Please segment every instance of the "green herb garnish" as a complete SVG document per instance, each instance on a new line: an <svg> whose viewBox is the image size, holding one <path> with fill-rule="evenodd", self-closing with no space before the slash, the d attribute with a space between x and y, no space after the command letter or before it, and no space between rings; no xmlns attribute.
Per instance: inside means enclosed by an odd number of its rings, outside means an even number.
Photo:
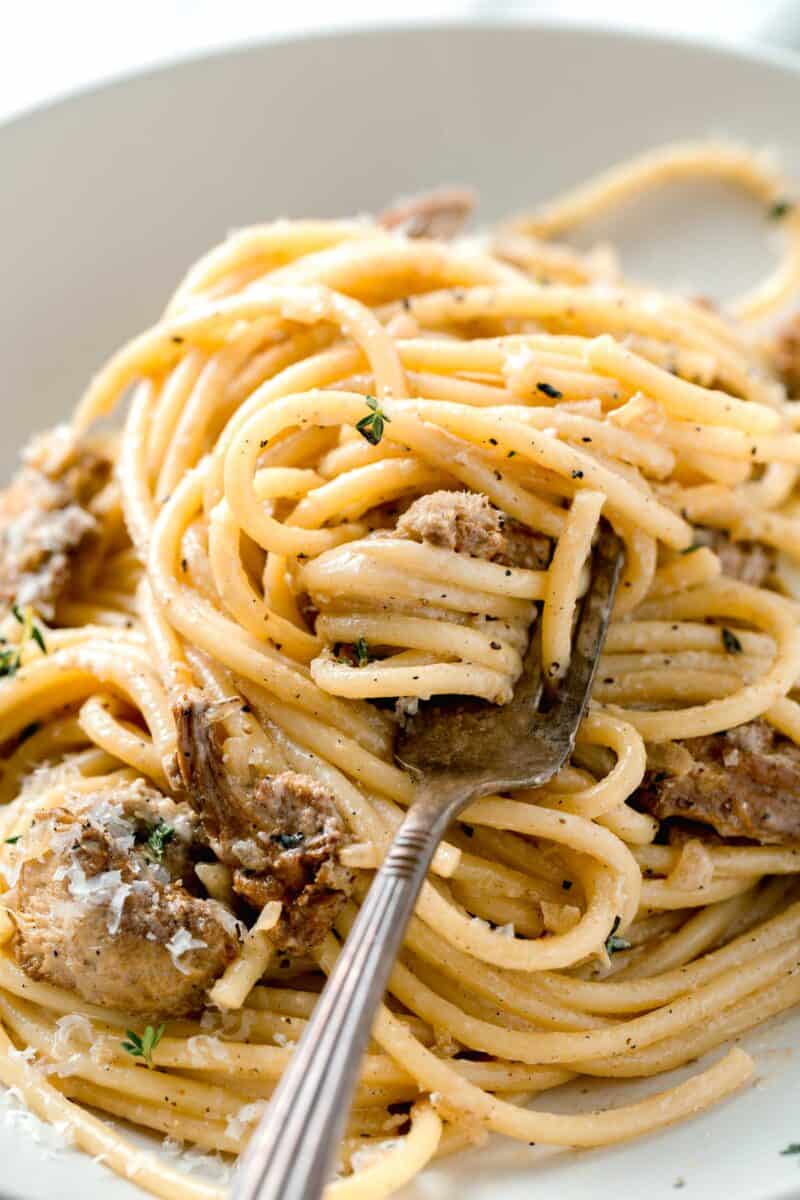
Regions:
<svg viewBox="0 0 800 1200"><path fill-rule="evenodd" d="M20 667L22 647L27 640L31 639L36 643L43 653L47 654L47 647L41 628L35 623L33 610L30 605L22 609L16 603L11 605L11 612L16 621L22 626L22 634L19 644L14 646L6 645L0 652L0 676L14 676Z"/></svg>
<svg viewBox="0 0 800 1200"><path fill-rule="evenodd" d="M784 1149L780 1151L780 1154L784 1156L800 1154L800 1142L794 1142L787 1145Z"/></svg>
<svg viewBox="0 0 800 1200"><path fill-rule="evenodd" d="M22 835L17 835L4 839L5 844L14 845L20 840Z"/></svg>
<svg viewBox="0 0 800 1200"><path fill-rule="evenodd" d="M305 834L299 833L281 833L272 835L270 840L279 845L285 850L293 850L299 848L303 843L305 839Z"/></svg>
<svg viewBox="0 0 800 1200"><path fill-rule="evenodd" d="M726 652L732 654L737 654L742 653L743 647L739 638L729 628L722 628L721 632L723 644Z"/></svg>
<svg viewBox="0 0 800 1200"><path fill-rule="evenodd" d="M367 406L370 411L367 415L357 422L356 427L357 431L372 445L379 445L383 435L385 424L390 422L391 418L386 415L380 407L378 400L370 395L365 397Z"/></svg>
<svg viewBox="0 0 800 1200"><path fill-rule="evenodd" d="M343 644L336 648L335 654L338 661L350 666L365 667L372 660L368 642L361 636L354 644Z"/></svg>
<svg viewBox="0 0 800 1200"><path fill-rule="evenodd" d="M785 198L781 198L772 204L768 211L768 216L770 220L780 220L786 217L794 209L794 203L791 199Z"/></svg>
<svg viewBox="0 0 800 1200"><path fill-rule="evenodd" d="M162 1038L165 1028L165 1024L161 1024L157 1027L147 1026L142 1037L130 1030L126 1030L126 1040L121 1043L122 1048L135 1059L141 1059L149 1069L153 1068L152 1054Z"/></svg>
<svg viewBox="0 0 800 1200"><path fill-rule="evenodd" d="M679 552L680 555L684 556L688 555L697 551L703 547L701 543L695 543L680 551Z"/></svg>
<svg viewBox="0 0 800 1200"><path fill-rule="evenodd" d="M355 650L358 667L365 667L370 661L370 653L368 644L363 637L358 639L355 644Z"/></svg>
<svg viewBox="0 0 800 1200"><path fill-rule="evenodd" d="M32 607L28 605L24 610L20 610L18 606L14 604L11 611L16 620L23 626L23 641L32 638L43 652L47 654L47 648L43 634L40 628L34 621L34 613Z"/></svg>
<svg viewBox="0 0 800 1200"><path fill-rule="evenodd" d="M148 827L145 843L146 850L155 861L160 863L163 859L166 846L175 838L175 831L173 827L160 820L157 824Z"/></svg>
<svg viewBox="0 0 800 1200"><path fill-rule="evenodd" d="M617 936L616 932L621 922L621 918L618 914L615 918L611 931L605 943L606 952L610 955L620 951L630 949L631 945L630 941L621 936Z"/></svg>
<svg viewBox="0 0 800 1200"><path fill-rule="evenodd" d="M20 665L20 655L18 649L4 648L0 653L0 677L15 675Z"/></svg>

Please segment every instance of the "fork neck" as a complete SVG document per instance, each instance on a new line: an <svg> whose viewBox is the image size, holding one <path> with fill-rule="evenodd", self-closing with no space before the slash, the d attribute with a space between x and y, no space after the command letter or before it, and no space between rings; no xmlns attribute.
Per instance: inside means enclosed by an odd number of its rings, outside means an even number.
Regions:
<svg viewBox="0 0 800 1200"><path fill-rule="evenodd" d="M403 821L405 830L423 832L428 836L434 835L438 840L443 837L449 825L468 804L475 798L479 791L474 780L460 777L450 772L424 774L417 784L413 801Z"/></svg>

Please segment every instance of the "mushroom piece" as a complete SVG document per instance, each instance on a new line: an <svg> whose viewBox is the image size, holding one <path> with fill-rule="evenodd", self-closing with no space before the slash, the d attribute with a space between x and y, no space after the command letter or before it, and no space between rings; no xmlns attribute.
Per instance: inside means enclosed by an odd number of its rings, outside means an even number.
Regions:
<svg viewBox="0 0 800 1200"><path fill-rule="evenodd" d="M480 493L442 490L424 495L415 501L397 521L397 533L433 546L481 558L507 566L541 569L548 564L551 548L550 540L543 534L534 532L492 505L486 496Z"/></svg>
<svg viewBox="0 0 800 1200"><path fill-rule="evenodd" d="M677 743L688 751L686 769L677 775L662 771L648 772L634 799L635 806L662 820L675 817L711 826L721 837L750 839L763 844L779 844L797 840L800 836L800 747L778 733L763 720L755 720L730 730Z"/></svg>
<svg viewBox="0 0 800 1200"><path fill-rule="evenodd" d="M76 439L70 429L58 427L34 438L22 453L20 468L9 486L0 493L0 606L16 603L35 607L43 616L51 620L59 597L84 582L96 565L96 551L101 541L100 524L88 506L111 479L112 464L105 455Z"/></svg>
<svg viewBox="0 0 800 1200"><path fill-rule="evenodd" d="M800 311L787 320L777 335L774 345L774 360L777 371L785 385L790 398L800 397Z"/></svg>
<svg viewBox="0 0 800 1200"><path fill-rule="evenodd" d="M696 527L696 543L707 546L715 552L719 559L723 575L757 587L763 586L774 569L776 556L773 548L759 541L745 540L735 541L726 530Z"/></svg>
<svg viewBox="0 0 800 1200"><path fill-rule="evenodd" d="M353 887L353 875L338 859L338 850L346 841L346 831L331 792L309 776L288 771L266 777L253 784L239 778L226 766L217 705L198 693L187 694L175 709L178 732L179 767L189 800L201 819L205 835L218 858L231 868L233 891L255 907L262 907L267 901L278 900L284 905L279 923L270 935L278 950L299 956L316 945L327 935Z"/></svg>
<svg viewBox="0 0 800 1200"><path fill-rule="evenodd" d="M377 223L387 230L401 233L410 238L425 238L449 240L459 234L475 206L476 200L475 193L467 187L441 187L400 201L382 212L377 219Z"/></svg>
<svg viewBox="0 0 800 1200"><path fill-rule="evenodd" d="M76 992L91 1003L153 1018L174 1018L201 1010L210 988L239 951L239 924L228 909L216 901L201 897L194 873L193 846L197 823L192 812L139 781L84 801L74 810L55 808L38 817L16 847L21 862L15 887L2 898L16 922L14 948L19 965L30 976Z"/></svg>

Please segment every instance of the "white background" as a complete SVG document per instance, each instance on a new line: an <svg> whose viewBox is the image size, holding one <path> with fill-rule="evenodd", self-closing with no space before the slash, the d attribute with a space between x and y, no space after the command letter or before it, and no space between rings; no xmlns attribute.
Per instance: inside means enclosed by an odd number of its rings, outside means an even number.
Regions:
<svg viewBox="0 0 800 1200"><path fill-rule="evenodd" d="M68 91L159 62L223 46L313 30L450 18L544 15L549 18L658 30L735 42L758 41L800 48L800 0L519 0L407 0L390 4L375 0L0 0L0 119Z"/></svg>

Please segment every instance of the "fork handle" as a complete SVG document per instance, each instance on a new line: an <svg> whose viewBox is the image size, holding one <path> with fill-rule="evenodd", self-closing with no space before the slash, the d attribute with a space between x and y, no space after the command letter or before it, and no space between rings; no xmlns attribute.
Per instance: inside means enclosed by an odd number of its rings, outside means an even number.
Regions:
<svg viewBox="0 0 800 1200"><path fill-rule="evenodd" d="M233 1191L234 1200L319 1200L328 1178L345 1124L365 1048L425 875L448 822L452 807L421 791L403 821L376 876L297 1049L272 1098L270 1107L244 1154Z"/></svg>

